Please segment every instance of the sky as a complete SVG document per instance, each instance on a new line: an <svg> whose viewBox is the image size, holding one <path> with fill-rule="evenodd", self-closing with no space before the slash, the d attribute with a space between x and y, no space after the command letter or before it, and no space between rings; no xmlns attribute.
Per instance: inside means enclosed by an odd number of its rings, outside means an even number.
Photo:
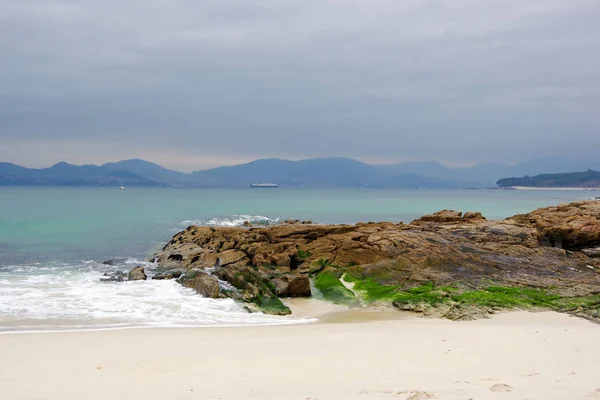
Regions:
<svg viewBox="0 0 600 400"><path fill-rule="evenodd" d="M350 157L372 163L436 160L454 167L492 161L512 163L543 157L598 158L600 133L600 0L80 0L0 0L0 160L38 168L60 161L82 164L141 158L184 172L267 157L296 159L327 156Z"/></svg>

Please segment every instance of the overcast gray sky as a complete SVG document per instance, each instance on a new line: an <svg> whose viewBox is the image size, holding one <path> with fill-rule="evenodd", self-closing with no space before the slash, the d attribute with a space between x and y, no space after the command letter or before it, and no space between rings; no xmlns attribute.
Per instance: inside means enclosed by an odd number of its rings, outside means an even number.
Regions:
<svg viewBox="0 0 600 400"><path fill-rule="evenodd" d="M489 161L515 162L550 156L596 158L600 147L600 0L101 0L0 0L0 160L31 166L47 166L62 159L74 163L97 163L139 157L181 170L191 170L267 157L299 158L325 156L347 156L374 163L437 160L453 166Z"/></svg>

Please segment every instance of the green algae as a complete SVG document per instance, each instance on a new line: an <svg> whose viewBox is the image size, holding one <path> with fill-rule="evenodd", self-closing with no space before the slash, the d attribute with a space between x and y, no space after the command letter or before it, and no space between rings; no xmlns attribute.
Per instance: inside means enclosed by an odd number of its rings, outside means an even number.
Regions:
<svg viewBox="0 0 600 400"><path fill-rule="evenodd" d="M298 249L297 252L297 258L301 260L308 259L310 256L311 258L311 253L308 251L300 249Z"/></svg>
<svg viewBox="0 0 600 400"><path fill-rule="evenodd" d="M426 304L433 307L446 303L475 306L483 308L514 309L545 309L563 312L580 312L593 316L600 315L600 294L575 297L568 297L562 296L551 289L543 289L523 287L490 286L476 290L467 290L451 286L437 286L432 282L427 282L415 287L405 289L406 285L390 285L380 284L374 278L345 274L343 280L354 283L354 290L366 304L377 302L390 302L397 306L416 304Z"/></svg>
<svg viewBox="0 0 600 400"><path fill-rule="evenodd" d="M281 302L281 300L277 297L258 296L254 301L264 312L268 314L279 315L287 315L291 314L291 310Z"/></svg>
<svg viewBox="0 0 600 400"><path fill-rule="evenodd" d="M358 305L359 302L354 293L343 285L334 272L324 271L315 277L315 286L322 294L324 299L328 300L336 304L353 305Z"/></svg>

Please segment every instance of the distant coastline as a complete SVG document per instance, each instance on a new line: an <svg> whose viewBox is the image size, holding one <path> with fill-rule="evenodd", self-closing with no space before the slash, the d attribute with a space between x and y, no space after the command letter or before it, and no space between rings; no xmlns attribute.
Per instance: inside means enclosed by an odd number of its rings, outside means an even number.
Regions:
<svg viewBox="0 0 600 400"><path fill-rule="evenodd" d="M528 176L504 178L497 181L497 185L502 188L525 190L596 190L600 189L600 172L589 169L587 171L549 174L541 174L533 176Z"/></svg>
<svg viewBox="0 0 600 400"><path fill-rule="evenodd" d="M61 162L47 168L29 168L5 162L0 162L0 186L83 186L166 187L209 188L246 188L251 185L272 182L286 188L361 188L384 189L480 189L494 187L576 187L587 188L600 187L600 171L600 161L594 160L590 161L578 160L571 161L541 160L513 165L497 164L482 164L469 167L448 167L436 162L408 162L385 165L368 164L349 158L315 158L296 161L272 158L233 166L226 166L186 173L171 170L147 161L136 159L98 165L75 165ZM541 172L567 172L559 174L535 175ZM516 178L497 179L512 175Z"/></svg>
<svg viewBox="0 0 600 400"><path fill-rule="evenodd" d="M508 187L502 187L499 189L506 190L518 190L539 191L600 191L600 187L544 187L522 186L512 186Z"/></svg>

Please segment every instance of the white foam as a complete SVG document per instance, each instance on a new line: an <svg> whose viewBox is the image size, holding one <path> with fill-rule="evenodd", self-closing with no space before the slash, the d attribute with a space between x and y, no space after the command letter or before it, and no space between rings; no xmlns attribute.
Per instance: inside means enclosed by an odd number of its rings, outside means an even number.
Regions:
<svg viewBox="0 0 600 400"><path fill-rule="evenodd" d="M271 218L264 216L254 215L235 214L231 216L221 217L215 217L204 220L188 220L180 222L183 225L206 225L213 226L232 227L243 226L246 221L254 225L270 225L279 223L279 218Z"/></svg>
<svg viewBox="0 0 600 400"><path fill-rule="evenodd" d="M108 267L97 264L85 263L77 267L51 266L16 266L0 272L0 331L55 330L92 329L128 327L232 326L265 325L309 322L286 317L271 316L258 313L250 314L239 304L230 299L211 299L205 298L171 280L156 280L102 283L100 279L104 271L113 270L119 267ZM125 264L143 264L137 259L128 259Z"/></svg>

